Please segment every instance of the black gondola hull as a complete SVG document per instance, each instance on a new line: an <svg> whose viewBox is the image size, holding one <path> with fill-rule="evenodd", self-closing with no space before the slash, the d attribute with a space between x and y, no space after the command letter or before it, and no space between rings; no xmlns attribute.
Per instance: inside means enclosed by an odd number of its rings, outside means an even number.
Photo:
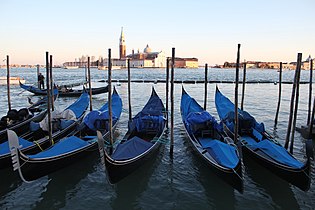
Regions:
<svg viewBox="0 0 315 210"><path fill-rule="evenodd" d="M31 146L23 149L21 150L24 154L28 154L29 155L38 153L44 150L50 146L51 146L51 141L50 143L49 137L44 137L44 138L38 141L38 143ZM56 143L61 139L71 134L76 128L76 127L81 120L83 119L83 115L82 115L79 120L73 123L69 126L61 131L60 131L53 133L52 137L54 141L54 143ZM11 154L7 154L7 155L0 156L0 169L4 168L9 167L12 165Z"/></svg>
<svg viewBox="0 0 315 210"><path fill-rule="evenodd" d="M21 168L23 176L27 181L32 181L49 174L67 166L76 161L80 160L80 159L85 157L91 153L98 149L97 144L98 143L95 143L90 145L90 146L78 151L55 157L50 158L46 158L41 161L40 159L37 159L33 161L32 159L28 159L27 157L20 154L20 163L22 167Z"/></svg>
<svg viewBox="0 0 315 210"><path fill-rule="evenodd" d="M21 88L30 92L36 95L47 95L47 91L46 90L42 90L35 87L21 84L20 85ZM73 90L65 92L58 90L58 93L59 97L76 97L80 96L83 92L83 90ZM108 86L104 86L106 87L92 88L92 95L94 95L108 92ZM86 90L89 94L89 89L87 89ZM54 90L57 92L57 89Z"/></svg>
<svg viewBox="0 0 315 210"><path fill-rule="evenodd" d="M43 118L46 114L46 111L43 111L26 120L9 127L7 128L17 133L18 136L22 135L28 132L29 130L29 126L31 121L38 121ZM6 129L0 131L0 143L2 143L7 140L7 134Z"/></svg>
<svg viewBox="0 0 315 210"><path fill-rule="evenodd" d="M261 165L283 179L302 190L305 191L309 190L310 186L310 162L309 159L301 169L297 169L285 167L273 161L267 159L261 156L256 154L254 151L249 148L245 146L243 146L244 157L246 158L250 158L254 160Z"/></svg>
<svg viewBox="0 0 315 210"><path fill-rule="evenodd" d="M298 169L286 167L281 164L280 164L265 156L260 155L251 149L246 146L247 145L242 144L242 149L245 158L251 158L264 167L281 178L294 185L304 191L307 191L310 187L310 181L311 183L310 174L310 160L307 160L307 161L301 169ZM225 126L224 125L224 129L228 136L229 136L234 139L234 134Z"/></svg>
<svg viewBox="0 0 315 210"><path fill-rule="evenodd" d="M233 169L234 170L221 167L211 161L203 154L202 153L203 149L196 144L192 139L185 127L186 133L187 135L193 148L194 154L195 152L198 156L200 158L209 166L210 170L215 173L215 174L234 188L240 192L243 193L244 187L243 182L243 178L242 173L243 175L242 167L242 163L241 158L237 166Z"/></svg>
<svg viewBox="0 0 315 210"><path fill-rule="evenodd" d="M133 160L121 161L115 161L111 158L108 155L104 149L106 171L108 178L108 179L112 185L118 182L127 176L132 173L138 168L144 164L149 160L154 158L159 150L160 145L159 141L153 145L151 149L137 158L131 159Z"/></svg>

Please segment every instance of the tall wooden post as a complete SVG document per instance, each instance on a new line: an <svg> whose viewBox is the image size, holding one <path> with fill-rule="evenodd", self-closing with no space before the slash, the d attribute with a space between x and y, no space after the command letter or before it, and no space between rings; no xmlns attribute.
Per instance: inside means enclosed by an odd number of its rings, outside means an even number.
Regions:
<svg viewBox="0 0 315 210"><path fill-rule="evenodd" d="M52 69L53 57L54 56L50 55L50 66L49 71L50 79L50 83L51 99L51 108L53 112L54 110L54 89L53 84Z"/></svg>
<svg viewBox="0 0 315 210"><path fill-rule="evenodd" d="M46 52L46 78L47 96L47 108L48 124L48 128L49 138L51 142L53 142L52 137L52 128L51 111L51 100L50 83L50 73L49 68L49 54L50 53Z"/></svg>
<svg viewBox="0 0 315 210"><path fill-rule="evenodd" d="M296 124L297 116L298 107L299 99L299 89L300 77L301 67L302 57L302 53L298 53L297 70L296 88L296 92L295 105L294 114L292 130L291 140L290 149L290 153L293 154L294 137Z"/></svg>
<svg viewBox="0 0 315 210"><path fill-rule="evenodd" d="M132 119L132 115L131 100L131 81L130 66L130 60L128 57L127 61L128 77L128 98L129 114L129 121L133 120Z"/></svg>
<svg viewBox="0 0 315 210"><path fill-rule="evenodd" d="M38 80L38 78L40 70L40 66L41 65L37 64L37 77L36 77L38 84L38 89L40 89L40 84Z"/></svg>
<svg viewBox="0 0 315 210"><path fill-rule="evenodd" d="M294 102L296 90L297 76L298 76L297 71L298 73L298 66L296 66L296 69L293 82L291 97L290 106L289 118L288 123L288 127L285 142L284 148L288 149L290 138L290 136L292 125L293 112L294 106Z"/></svg>
<svg viewBox="0 0 315 210"><path fill-rule="evenodd" d="M88 57L88 67L87 71L88 75L89 88L89 92L90 98L89 96L90 100L90 111L92 111L92 89L91 84L90 69L90 57ZM86 71L85 72L86 74Z"/></svg>
<svg viewBox="0 0 315 210"><path fill-rule="evenodd" d="M171 71L171 88L170 92L171 102L171 139L170 150L170 154L171 158L173 157L174 139L174 74L175 56L175 48L172 48L172 54Z"/></svg>
<svg viewBox="0 0 315 210"><path fill-rule="evenodd" d="M311 117L311 111L312 95L312 85L313 69L313 59L311 59L310 62L310 75L309 90L309 99L308 110L308 114L307 125L311 124L310 123Z"/></svg>
<svg viewBox="0 0 315 210"><path fill-rule="evenodd" d="M240 44L238 44L237 57L236 66L236 70L235 87L235 102L234 100L235 108L235 118L234 135L234 142L237 143L238 139L238 126L239 128L238 121L238 91L239 75L240 57Z"/></svg>
<svg viewBox="0 0 315 210"><path fill-rule="evenodd" d="M309 139L312 139L313 131L314 118L315 114L315 96L313 102L313 107L312 112L311 119L309 127Z"/></svg>
<svg viewBox="0 0 315 210"><path fill-rule="evenodd" d="M169 112L168 114L169 108L168 109L169 101L169 72L170 58L167 58L166 63L166 118L167 116L166 128L169 128Z"/></svg>
<svg viewBox="0 0 315 210"><path fill-rule="evenodd" d="M280 108L281 99L282 87L282 65L283 65L281 61L280 63L279 78L279 88L278 99L277 112L276 110L275 122L274 127L278 126L277 125L278 120L278 116Z"/></svg>
<svg viewBox="0 0 315 210"><path fill-rule="evenodd" d="M112 90L111 83L112 77L111 73L112 69L111 60L111 50L109 47L108 52L108 102L109 120L109 137L111 146L110 153L112 153L113 141L112 124L112 101L111 94Z"/></svg>
<svg viewBox="0 0 315 210"><path fill-rule="evenodd" d="M10 93L10 71L9 60L9 56L8 54L6 59L7 71L7 91L8 105L8 109L11 110L11 106Z"/></svg>
<svg viewBox="0 0 315 210"><path fill-rule="evenodd" d="M246 81L246 62L244 62L243 78L242 87L242 91L241 106L241 110L243 110L244 100L245 91Z"/></svg>
<svg viewBox="0 0 315 210"><path fill-rule="evenodd" d="M207 104L207 92L208 78L208 65L206 62L205 67L205 88L204 103L204 110L206 110Z"/></svg>

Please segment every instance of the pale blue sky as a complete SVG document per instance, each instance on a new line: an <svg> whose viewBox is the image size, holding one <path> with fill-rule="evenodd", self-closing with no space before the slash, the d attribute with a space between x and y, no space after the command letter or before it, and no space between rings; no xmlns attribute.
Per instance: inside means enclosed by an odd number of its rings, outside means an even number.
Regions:
<svg viewBox="0 0 315 210"><path fill-rule="evenodd" d="M118 57L118 46L121 27L124 27L128 55L133 49L142 51L147 43L155 51L164 50L167 56L171 56L171 48L176 47L176 56L183 57L197 57L201 65L205 63L214 64L221 64L225 61L235 62L236 58L237 43L241 44L241 59L267 61L295 61L298 52L303 53L303 60L310 54L315 58L315 0L185 0L158 0L154 1L134 0L83 0L0 0L0 18L1 22L0 51L1 61L9 54L11 63L30 64L45 63L45 52L49 51L54 57L55 64L60 64L66 61L70 61L83 55L90 55L107 57L107 49L112 48L113 57Z"/></svg>

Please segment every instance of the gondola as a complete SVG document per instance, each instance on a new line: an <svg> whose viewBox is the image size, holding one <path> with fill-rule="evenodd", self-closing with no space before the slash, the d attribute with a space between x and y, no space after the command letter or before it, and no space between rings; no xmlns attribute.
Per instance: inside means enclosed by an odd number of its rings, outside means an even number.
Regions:
<svg viewBox="0 0 315 210"><path fill-rule="evenodd" d="M239 126L238 134L240 137L244 154L244 158L248 157L253 159L280 177L304 191L307 191L310 187L310 158L308 155L307 160L304 164L291 155L281 144L271 137L265 130L263 123L258 123L255 118L245 111L238 110ZM226 97L221 93L217 86L215 97L216 108L220 118L223 122L225 131L229 136L234 137L234 104Z"/></svg>
<svg viewBox="0 0 315 210"><path fill-rule="evenodd" d="M128 124L128 130L124 137L116 146L111 154L106 148L101 150L100 149L101 155L104 159L108 180L113 184L118 182L133 172L147 161L155 156L161 144L160 140L164 132L166 126L164 105L154 89L152 87L152 93L150 98L144 107ZM99 138L99 143L102 144L104 138Z"/></svg>
<svg viewBox="0 0 315 210"><path fill-rule="evenodd" d="M55 86L54 91L55 95L56 94L58 93L59 97L77 97L81 95L83 91L84 90L63 89L65 90L59 89L58 90ZM36 95L46 95L47 93L46 89L40 89L36 87L28 85L23 85L25 84L20 83L20 87L23 89L28 91ZM92 95L100 94L108 92L108 86L104 86L106 87L92 88ZM88 93L89 91L89 89L85 89L87 90Z"/></svg>
<svg viewBox="0 0 315 210"><path fill-rule="evenodd" d="M17 140L17 136L12 131L8 131L8 134L11 148L15 148L12 150L13 160L13 165L16 165L15 169L18 170L22 180L28 182L39 178L62 168L82 158L86 157L98 149L96 130L101 130L103 138L107 138L108 133L108 105L107 103L100 108L101 109L89 112L84 118L82 123L77 128L73 135L66 137L42 152L32 155L26 155L19 148L19 144ZM112 95L113 125L114 130L120 117L122 109L122 101L115 88Z"/></svg>
<svg viewBox="0 0 315 210"><path fill-rule="evenodd" d="M240 192L243 192L242 162L237 147L231 138L224 135L223 132L222 127L210 113L205 110L197 103L195 99L191 98L182 87L181 108L181 114L183 123L187 134L195 152L204 160L212 171Z"/></svg>
<svg viewBox="0 0 315 210"><path fill-rule="evenodd" d="M33 154L37 153L55 143L62 138L70 134L82 120L85 112L88 107L89 103L89 97L88 93L84 92L76 101L64 110L65 111L60 112L56 110L51 114L52 120L52 142L48 136L48 116L43 117L37 121L31 121L28 127L28 132L24 133L25 134L19 136L19 141L21 145L21 151L26 154ZM4 168L10 166L11 162L9 144L7 140L0 144L0 168Z"/></svg>
<svg viewBox="0 0 315 210"><path fill-rule="evenodd" d="M43 98L38 100L39 101L34 102L29 106L18 110L14 109L9 110L7 114L8 115L3 116L0 121L0 143L2 143L7 140L7 138L6 129L10 129L14 131L19 135L21 135L25 133L29 130L29 126L30 122L35 121L37 121L43 118L46 113L45 108L42 107L47 103L47 96Z"/></svg>

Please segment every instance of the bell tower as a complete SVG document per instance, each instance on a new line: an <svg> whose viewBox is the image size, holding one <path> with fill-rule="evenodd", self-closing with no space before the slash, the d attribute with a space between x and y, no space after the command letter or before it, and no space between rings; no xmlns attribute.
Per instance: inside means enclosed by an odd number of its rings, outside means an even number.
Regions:
<svg viewBox="0 0 315 210"><path fill-rule="evenodd" d="M121 59L126 58L126 52L125 37L123 31L123 26L121 29L121 33L119 41L119 58Z"/></svg>

